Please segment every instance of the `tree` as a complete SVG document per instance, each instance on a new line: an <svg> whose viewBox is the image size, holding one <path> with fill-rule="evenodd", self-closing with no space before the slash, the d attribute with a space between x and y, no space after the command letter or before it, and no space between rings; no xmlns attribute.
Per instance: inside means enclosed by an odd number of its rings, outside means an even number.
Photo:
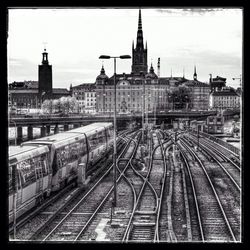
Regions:
<svg viewBox="0 0 250 250"><path fill-rule="evenodd" d="M181 85L182 86L171 88L168 92L168 102L171 103L172 103L172 108L175 109L186 109L190 108L191 96L191 92L189 88Z"/></svg>
<svg viewBox="0 0 250 250"><path fill-rule="evenodd" d="M53 105L54 112L56 113L61 111L61 104L60 99L54 99L53 102L52 106Z"/></svg>
<svg viewBox="0 0 250 250"><path fill-rule="evenodd" d="M61 109L64 114L68 114L69 112L69 101L67 97L61 97L60 100L61 105Z"/></svg>
<svg viewBox="0 0 250 250"><path fill-rule="evenodd" d="M73 112L76 110L77 110L78 104L77 99L74 97L68 97L69 105L69 109L72 113Z"/></svg>
<svg viewBox="0 0 250 250"><path fill-rule="evenodd" d="M42 109L43 113L50 113L52 109L52 102L49 100L45 100L42 104Z"/></svg>

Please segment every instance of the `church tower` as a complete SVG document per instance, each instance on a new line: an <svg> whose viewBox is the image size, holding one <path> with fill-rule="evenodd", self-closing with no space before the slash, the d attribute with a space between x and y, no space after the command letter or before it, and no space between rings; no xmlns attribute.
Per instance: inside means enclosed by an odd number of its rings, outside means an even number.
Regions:
<svg viewBox="0 0 250 250"><path fill-rule="evenodd" d="M38 84L39 96L44 100L48 98L52 98L52 65L49 65L48 58L48 54L46 51L46 49L44 49L44 51L42 54L42 65L39 65L38 72L39 70L38 80Z"/></svg>
<svg viewBox="0 0 250 250"><path fill-rule="evenodd" d="M134 48L134 43L133 41L132 48L132 73L136 75L139 75L141 71L142 72L145 74L143 75L147 74L148 69L147 60L147 42L144 50L143 37L142 25L141 14L141 9L139 9L138 29L138 30L137 33L137 39L136 48Z"/></svg>

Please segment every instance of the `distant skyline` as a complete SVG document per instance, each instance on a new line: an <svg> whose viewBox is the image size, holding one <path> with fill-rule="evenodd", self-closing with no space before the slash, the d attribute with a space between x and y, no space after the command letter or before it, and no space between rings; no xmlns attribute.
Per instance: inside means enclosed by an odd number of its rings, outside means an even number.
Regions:
<svg viewBox="0 0 250 250"><path fill-rule="evenodd" d="M99 60L99 56L103 54L117 56L125 54L132 55L132 40L136 45L136 40L138 25L138 8L122 8L46 9L25 9L9 9L8 39L7 43L8 57L8 82L30 80L38 81L38 66L41 62L45 42L49 61L52 66L53 82L53 88L69 88L70 84L74 86L83 83L94 83L99 74L103 63L106 73L110 78L113 74L113 60ZM242 51L243 47L242 36L242 9L230 8L198 8L194 9L188 8L179 9L173 8L142 8L142 24L144 44L147 40L148 54L148 70L152 62L156 74L157 72L157 58L161 58L160 76L169 77L172 71L172 76L182 76L185 70L185 77L193 80L194 65L196 65L198 80L208 82L210 73L214 78L218 75L227 78L227 85L237 88L240 80L233 81L232 78L238 78L242 73ZM123 60L117 59L117 73L131 73L132 60Z"/></svg>

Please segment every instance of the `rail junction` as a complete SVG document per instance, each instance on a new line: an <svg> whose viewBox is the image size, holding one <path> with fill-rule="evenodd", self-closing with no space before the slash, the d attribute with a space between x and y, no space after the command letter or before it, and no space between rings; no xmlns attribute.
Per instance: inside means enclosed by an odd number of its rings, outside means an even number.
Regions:
<svg viewBox="0 0 250 250"><path fill-rule="evenodd" d="M84 185L75 185L71 183L45 200L31 211L17 220L17 224L10 223L9 228L10 240L43 242L58 241L75 243L84 242L118 242L122 243L139 242L242 242L242 213L241 209L242 187L242 175L241 156L235 153L204 136L200 135L193 131L183 131L163 130L155 128L147 131L139 129L130 129L119 132L118 140L117 174L114 179L112 156L112 150L101 159L96 162L94 167L86 173L86 181ZM116 206L114 206L114 187L117 194Z"/></svg>

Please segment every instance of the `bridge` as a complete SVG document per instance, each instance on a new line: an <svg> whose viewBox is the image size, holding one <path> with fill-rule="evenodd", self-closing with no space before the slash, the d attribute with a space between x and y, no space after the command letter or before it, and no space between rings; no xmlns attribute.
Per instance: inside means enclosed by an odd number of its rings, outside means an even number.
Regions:
<svg viewBox="0 0 250 250"><path fill-rule="evenodd" d="M26 127L29 129L27 130L28 140L33 139L33 128L37 127L41 129L41 138L49 134L51 127L54 127L54 133L59 133L59 125L63 125L66 132L69 128L69 125L73 124L74 128L96 122L113 122L113 113L106 115L99 114L93 115L73 115L61 117L57 117L52 115L43 116L21 117L17 117L19 116L9 118L9 127L17 127L17 142L20 143L23 137L22 127ZM216 115L216 111L187 111L189 112L181 111L171 111L173 112L157 113L149 113L147 114L149 122L156 119L156 124L163 124L161 123L170 124L174 120L182 118L187 119L205 120L209 116ZM137 113L138 114L117 114L117 126L118 130L126 128L130 123L135 123L139 126L141 126L142 119L142 115Z"/></svg>

